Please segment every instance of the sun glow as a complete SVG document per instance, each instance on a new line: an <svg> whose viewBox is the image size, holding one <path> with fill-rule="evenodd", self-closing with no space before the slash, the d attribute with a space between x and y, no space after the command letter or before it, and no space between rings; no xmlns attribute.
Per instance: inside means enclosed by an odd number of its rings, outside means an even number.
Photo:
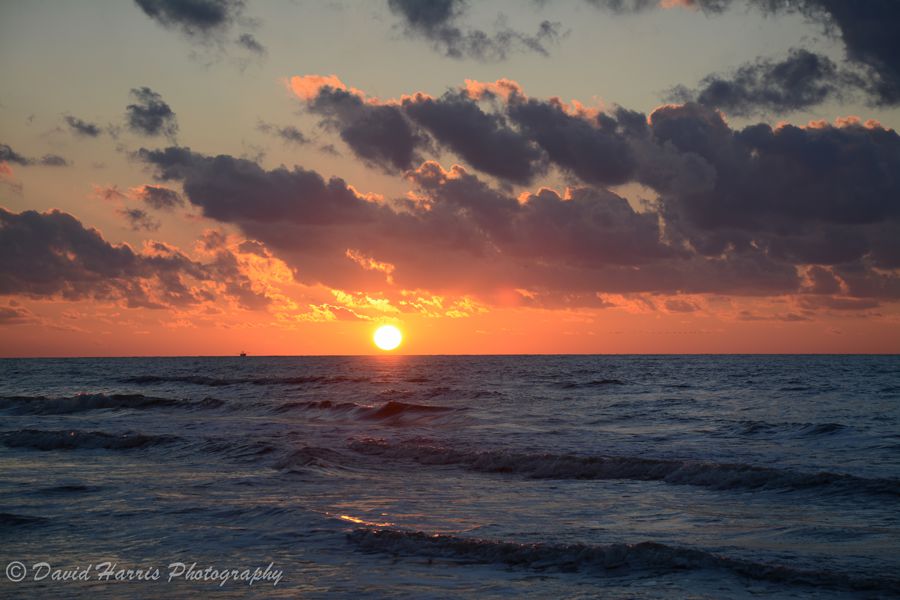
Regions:
<svg viewBox="0 0 900 600"><path fill-rule="evenodd" d="M383 325L376 330L373 337L373 341L377 347L383 350L388 351L392 350L398 347L402 341L402 333L398 328L392 325Z"/></svg>

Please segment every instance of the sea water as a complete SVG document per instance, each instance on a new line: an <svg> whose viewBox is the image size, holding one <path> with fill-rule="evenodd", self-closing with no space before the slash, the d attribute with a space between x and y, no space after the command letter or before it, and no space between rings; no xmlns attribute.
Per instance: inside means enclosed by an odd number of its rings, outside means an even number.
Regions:
<svg viewBox="0 0 900 600"><path fill-rule="evenodd" d="M0 595L11 597L255 597L452 598L463 597L603 598L889 597L900 593L900 357L881 356L385 356L364 357L13 359L0 361L0 570Z"/></svg>

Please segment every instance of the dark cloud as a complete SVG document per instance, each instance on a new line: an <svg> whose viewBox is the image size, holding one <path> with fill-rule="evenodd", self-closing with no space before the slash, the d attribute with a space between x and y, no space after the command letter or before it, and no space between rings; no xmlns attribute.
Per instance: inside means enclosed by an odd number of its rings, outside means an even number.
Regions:
<svg viewBox="0 0 900 600"><path fill-rule="evenodd" d="M760 59L741 66L731 76L711 75L702 80L696 91L676 87L675 96L681 101L690 99L737 114L751 114L756 112L801 110L840 96L841 92L864 93L873 104L887 106L900 105L900 37L896 33L900 27L900 4L894 0L869 0L862 2L838 0L681 0L668 5L698 10L707 15L714 15L734 6L755 8L767 15L798 13L821 25L826 33L840 38L844 45L847 68L838 68L828 57L803 50L793 50L788 56L778 60ZM636 13L666 5L654 0L585 0L591 5L616 13Z"/></svg>
<svg viewBox="0 0 900 600"><path fill-rule="evenodd" d="M502 115L486 113L472 100L462 92L449 92L438 99L420 95L404 100L403 108L413 121L424 128L439 142L454 152L478 170L515 183L528 183L535 175L545 171L546 161L544 154L536 144L521 133L510 128Z"/></svg>
<svg viewBox="0 0 900 600"><path fill-rule="evenodd" d="M435 163L426 163L408 176L431 202L431 210L447 211L476 228L505 256L535 262L545 262L594 268L612 265L635 265L675 256L678 252L662 243L658 218L654 213L636 213L626 200L610 192L588 188L574 188L564 197L546 188L518 199L497 192L476 177L457 167L448 173Z"/></svg>
<svg viewBox="0 0 900 600"><path fill-rule="evenodd" d="M280 126L260 121L257 126L257 129L265 133L277 136L285 142L301 145L306 144L310 142L309 138L302 132L294 126Z"/></svg>
<svg viewBox="0 0 900 600"><path fill-rule="evenodd" d="M340 179L326 180L304 168L265 170L250 161L226 156L209 157L179 147L160 150L141 150L137 156L156 168L159 177L181 180L188 199L210 218L237 225L248 238L260 241L291 266L301 281L339 287L384 286L384 270L361 270L358 262L347 256L371 257L390 267L393 282L408 289L454 290L490 296L492 290L519 288L536 291L569 304L602 291L612 293L648 292L657 293L731 293L759 295L797 292L803 284L793 264L771 260L763 251L726 251L717 256L704 256L668 239L657 212L636 212L624 199L611 192L588 188L574 188L562 195L547 189L518 198L499 192L460 167L445 171L435 163L425 163L407 175L416 188L416 200L376 201L365 198Z"/></svg>
<svg viewBox="0 0 900 600"><path fill-rule="evenodd" d="M131 95L135 98L136 103L128 105L126 113L128 126L133 132L150 136L163 135L171 139L175 139L178 129L176 116L167 103L163 101L161 95L146 87L131 89Z"/></svg>
<svg viewBox="0 0 900 600"><path fill-rule="evenodd" d="M232 44L239 49L261 58L267 54L266 46L251 33L244 31L235 35L234 30L238 28L253 28L256 24L255 20L244 16L245 0L134 0L146 15L165 28L179 32L203 52L210 52L215 59L215 53L224 51L227 45ZM246 58L238 58L235 63L242 69L248 65Z"/></svg>
<svg viewBox="0 0 900 600"><path fill-rule="evenodd" d="M46 154L34 163L44 166L51 166L56 167L65 166L69 166L70 163L64 158L58 155L54 154Z"/></svg>
<svg viewBox="0 0 900 600"><path fill-rule="evenodd" d="M730 75L711 75L703 79L697 89L692 91L682 87L674 90L672 97L681 101L693 100L703 105L719 108L732 115L743 116L758 113L782 114L810 108L828 100L840 99L861 81L847 72L840 72L835 64L826 56L801 49L792 49L787 57L780 61L760 60L742 66Z"/></svg>
<svg viewBox="0 0 900 600"><path fill-rule="evenodd" d="M27 166L33 164L33 161L16 152L7 144L0 144L0 162L4 162L16 164L22 166Z"/></svg>
<svg viewBox="0 0 900 600"><path fill-rule="evenodd" d="M57 210L41 213L29 210L16 214L0 207L0 295L22 295L37 298L60 298L68 300L92 299L120 302L131 308L185 308L217 297L210 289L217 289L222 296L233 300L245 308L256 309L265 306L268 301L264 294L255 291L246 274L241 270L233 253L226 248L218 248L211 263L196 262L175 248L161 242L147 242L139 253L126 244L110 244L97 230L85 227L72 215Z"/></svg>
<svg viewBox="0 0 900 600"><path fill-rule="evenodd" d="M900 37L896 34L900 26L900 4L894 0L868 0L864 2L846 2L842 0L807 0L795 4L786 0L764 0L768 3L778 4L781 9L790 9L797 5L808 15L824 17L825 25L836 28L844 44L847 59L851 62L864 67L868 70L869 79L864 85L877 104L894 106L900 103Z"/></svg>
<svg viewBox="0 0 900 600"><path fill-rule="evenodd" d="M253 162L228 156L204 156L179 147L160 150L140 150L138 156L156 169L158 178L181 180L188 199L210 218L238 225L247 236L260 241L294 266L303 281L343 285L371 274L371 282L384 282L382 273L361 273L358 265L346 258L350 250L397 265L397 274L409 287L430 286L441 289L463 284L484 290L506 282L517 285L574 286L580 289L616 279L619 272L658 261L677 260L682 251L666 246L662 241L657 214L635 212L624 199L609 192L585 188L573 190L565 198L547 189L520 199L498 192L461 168L445 171L435 163L426 163L408 174L422 201L389 203L368 200L338 178L327 181L317 174L301 168L265 170ZM645 279L655 287L669 285L648 274ZM486 269L470 267L472 260L488 265ZM628 287L647 283L616 283Z"/></svg>
<svg viewBox="0 0 900 600"><path fill-rule="evenodd" d="M0 326L18 325L36 322L36 317L30 311L23 307L10 305L11 306L0 306Z"/></svg>
<svg viewBox="0 0 900 600"><path fill-rule="evenodd" d="M117 212L124 217L133 231L154 231L158 230L161 224L150 216L146 211L134 208L122 208Z"/></svg>
<svg viewBox="0 0 900 600"><path fill-rule="evenodd" d="M734 130L715 109L695 103L663 106L648 116L619 107L606 111L526 97L516 82L468 83L464 91L452 91L437 100L418 93L396 102L368 99L359 91L322 84L323 78L305 78L299 88L313 107L331 106L346 99L366 114L371 130L388 131L386 123L375 125L379 108L393 111L392 118L405 125L409 163L428 149L425 132L480 171L512 183L526 183L549 162L588 185L644 184L659 195L646 214L664 223L664 229L644 229L642 236L605 210L581 215L584 220L610 219L640 243L630 248L627 239L616 241L636 260L661 251L650 239L662 237L674 257L684 248L707 260L694 263L731 290L743 287L732 275L735 271L767 289L796 290L801 282L796 270L803 265L860 265L865 274L844 285L848 294L892 294L893 280L880 280L875 270L900 268L900 181L893 174L900 172L900 138L895 131L850 117L833 124L815 123L805 127L758 124ZM447 229L432 233L435 239L453 229L458 243L477 254L487 247L500 248L508 256L516 255L516 245L503 245L504 235L513 235L515 198L501 202L472 188L468 197L477 205L443 196L428 221L445 216ZM616 255L613 247L598 249L596 240L616 237L590 228L586 236L567 229L562 237L610 258ZM398 141L395 136L368 137L370 156L386 156ZM460 187L464 178L452 178L433 190L423 183L429 180L416 175L412 177L431 197L440 191ZM356 115L333 108L328 112L335 128L342 131ZM679 285L704 287L695 280L676 282L677 268L660 280L663 290ZM537 248L561 248L561 242L543 236L538 228L531 234ZM650 283L632 272L617 275L642 289ZM527 207L556 206L538 193ZM569 255L571 264L591 264L590 259ZM580 204L574 197L565 201L567 214ZM448 208L452 206L464 207L465 220ZM722 264L712 259L729 256Z"/></svg>
<svg viewBox="0 0 900 600"><path fill-rule="evenodd" d="M16 152L8 145L4 144L0 144L0 163L10 163L22 166L49 166L54 167L69 166L70 163L64 158L55 154L46 154L40 158L34 158L26 157Z"/></svg>
<svg viewBox="0 0 900 600"><path fill-rule="evenodd" d="M136 191L136 196L155 210L173 210L184 206L184 201L179 193L173 190L160 186L144 185Z"/></svg>
<svg viewBox="0 0 900 600"><path fill-rule="evenodd" d="M249 237L260 241L291 265L302 281L332 285L384 285L384 273L410 289L474 290L486 294L496 288L534 290L562 305L584 302L596 293L724 294L757 295L801 294L810 298L900 298L900 179L900 135L872 121L863 123L854 117L806 126L757 124L733 129L716 109L696 103L662 106L649 116L619 107L605 110L527 97L515 81L472 82L437 99L419 93L381 102L343 84L335 76L292 78L292 88L363 160L390 170L403 170L415 189L407 199L373 200L338 179L327 180L303 168L265 170L253 161L226 156L205 156L180 147L140 151L137 156L155 167L158 179L182 181L187 199L209 217L238 226ZM476 169L506 182L526 183L550 164L570 174L577 184L565 192L542 190L516 195L495 189L460 166L446 170L433 162L417 163L435 144L453 151ZM636 183L649 187L657 197L638 210L603 186ZM676 313L691 308L680 300L665 308Z"/></svg>
<svg viewBox="0 0 900 600"><path fill-rule="evenodd" d="M342 179L334 178L326 181L318 173L297 167L291 170L282 167L271 171L265 171L255 162L226 155L211 157L191 152L189 148L170 147L163 150L140 149L137 155L141 160L156 167L160 180L183 180L184 190L191 203L202 208L205 215L214 219L227 222L270 222L285 221L319 225L370 220L376 207L350 189Z"/></svg>
<svg viewBox="0 0 900 600"><path fill-rule="evenodd" d="M660 108L650 116L653 139L657 146L670 146L682 154L696 155L715 175L709 183L683 194L666 179L651 181L664 198L661 207L665 220L684 234L701 253L713 255L729 247L743 249L764 248L772 257L793 263L832 264L866 260L889 269L898 265L894 247L878 243L880 239L897 233L900 216L900 181L893 174L900 171L900 136L875 124L849 120L838 126L823 124L802 128L786 124L775 129L763 123L732 131L715 111L692 104Z"/></svg>
<svg viewBox="0 0 900 600"><path fill-rule="evenodd" d="M72 116L66 116L64 119L66 122L75 133L82 136L91 137L98 137L102 132L101 128L97 125Z"/></svg>
<svg viewBox="0 0 900 600"><path fill-rule="evenodd" d="M625 137L628 122L622 123L613 115L599 112L594 116L588 115L582 116L569 114L558 101L524 100L512 96L508 105L508 113L510 120L519 126L522 132L544 149L552 162L573 173L586 182L608 185L623 183L629 180L635 168L635 160Z"/></svg>
<svg viewBox="0 0 900 600"><path fill-rule="evenodd" d="M359 158L388 170L408 170L422 160L421 155L430 149L429 133L441 144L481 171L513 183L523 184L546 171L548 161L588 182L612 185L628 181L635 168L635 159L626 137L629 130L646 130L645 116L625 110L608 113L574 114L558 100L545 101L525 98L519 93L510 93L503 112L486 112L468 90L454 90L437 99L421 94L405 97L400 104L364 98L359 92L334 86L342 84L338 81L316 86L312 83L302 89L310 111L325 116L324 125L336 130ZM299 78L311 81L318 78Z"/></svg>
<svg viewBox="0 0 900 600"><path fill-rule="evenodd" d="M261 56L267 53L266 49L252 34L244 33L237 38L236 43L251 52Z"/></svg>
<svg viewBox="0 0 900 600"><path fill-rule="evenodd" d="M103 239L98 231L86 228L71 215L55 210L45 213L26 211L16 214L0 208L0 294L21 294L34 297L60 297L71 300L87 298L110 299L125 299L130 306L161 306L160 301L174 305L181 305L197 301L183 282L184 277L204 278L203 268L180 253L167 250L150 255L136 253L127 245L113 245ZM159 298L152 301L148 290L149 285L158 285Z"/></svg>
<svg viewBox="0 0 900 600"><path fill-rule="evenodd" d="M557 42L561 35L559 23L543 21L534 35L526 34L501 25L493 33L461 27L458 22L468 7L467 0L388 0L389 9L403 20L407 34L427 39L436 50L449 57L459 59L467 57L483 60L504 60L510 53L524 51L547 55L546 44Z"/></svg>
<svg viewBox="0 0 900 600"><path fill-rule="evenodd" d="M134 0L146 15L165 27L179 30L189 37L208 36L232 25L240 15L244 7L244 2L240 0Z"/></svg>
<svg viewBox="0 0 900 600"><path fill-rule="evenodd" d="M317 94L308 101L308 110L324 117L323 126L338 131L342 139L358 157L370 164L377 166L389 172L406 170L421 160L419 150L429 142L408 120L400 107L395 105L367 103L355 93L327 85L320 88Z"/></svg>

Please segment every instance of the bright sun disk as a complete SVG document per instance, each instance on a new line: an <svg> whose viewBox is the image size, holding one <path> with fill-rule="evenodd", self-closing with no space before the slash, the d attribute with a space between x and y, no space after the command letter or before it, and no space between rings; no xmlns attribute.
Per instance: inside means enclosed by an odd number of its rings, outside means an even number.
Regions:
<svg viewBox="0 0 900 600"><path fill-rule="evenodd" d="M387 351L392 350L398 347L402 340L402 333L398 328L392 325L383 325L376 330L373 337L375 345L381 349Z"/></svg>

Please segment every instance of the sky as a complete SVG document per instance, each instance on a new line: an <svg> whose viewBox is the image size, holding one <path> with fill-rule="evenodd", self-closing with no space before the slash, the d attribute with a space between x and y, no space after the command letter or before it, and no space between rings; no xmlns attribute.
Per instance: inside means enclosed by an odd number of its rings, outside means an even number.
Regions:
<svg viewBox="0 0 900 600"><path fill-rule="evenodd" d="M371 334L381 324L395 324L405 336L396 352L412 354L619 353L897 353L900 349L900 42L900 4L893 0L712 0L416 1L97 0L20 2L0 0L0 291L0 356L312 355L377 353Z"/></svg>

